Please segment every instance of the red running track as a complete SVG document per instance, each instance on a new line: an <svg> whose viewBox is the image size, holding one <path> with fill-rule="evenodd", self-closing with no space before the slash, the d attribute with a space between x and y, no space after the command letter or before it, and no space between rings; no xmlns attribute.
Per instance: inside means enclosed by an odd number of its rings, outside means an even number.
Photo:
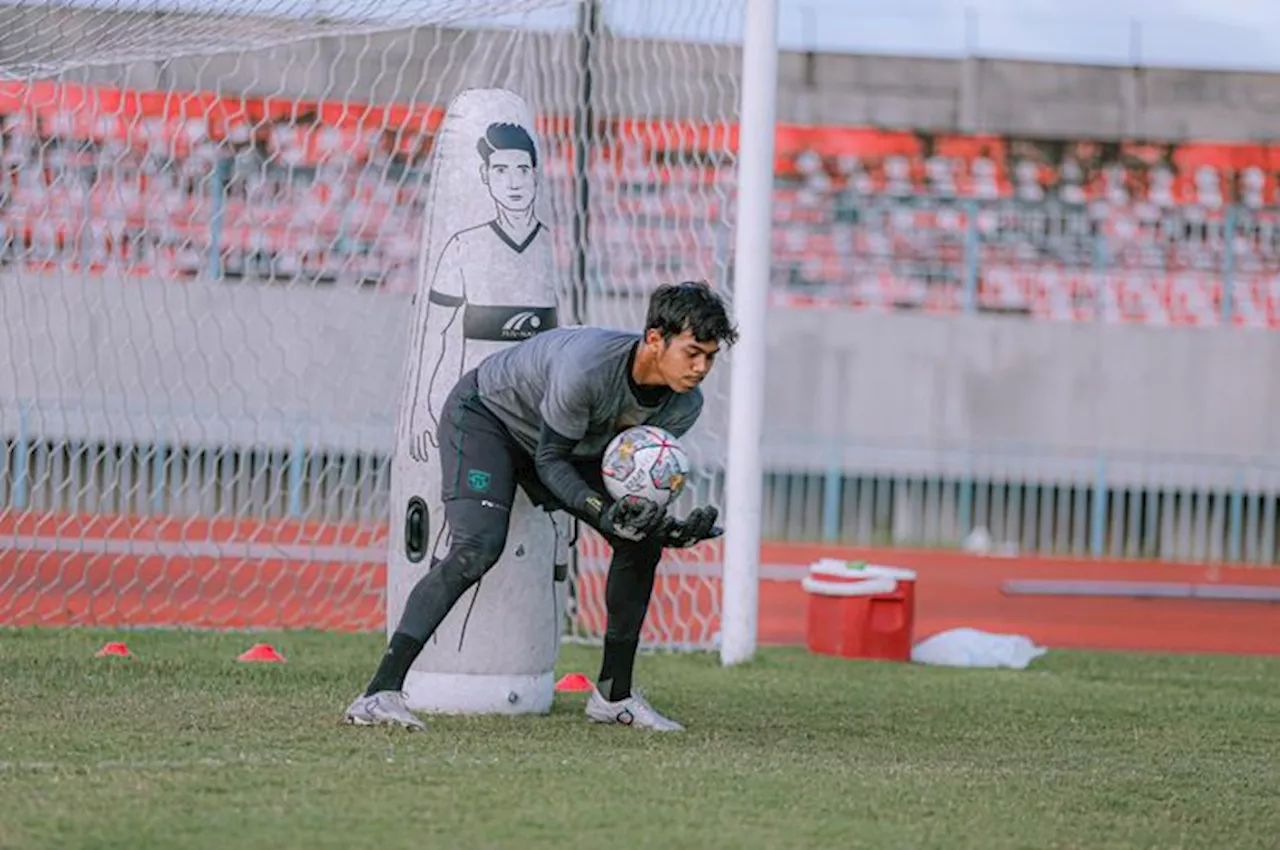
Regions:
<svg viewBox="0 0 1280 850"><path fill-rule="evenodd" d="M161 521L112 517L0 515L0 625L178 626L220 628L314 628L338 630L378 630L383 624L385 529L219 520ZM908 567L918 572L915 639L946 628L964 626L1024 634L1050 647L1280 655L1280 603L1208 600L1017 596L1005 594L1001 585L1009 579L1139 581L1280 588L1280 569L1193 564L1027 557L986 557L940 551L844 548L767 542L761 551L770 576L760 583L760 642L792 644L804 642L806 597L798 582L805 566L822 557L843 557ZM666 574L649 622L698 622L689 639L709 638L716 630L718 581ZM719 560L713 547L698 560Z"/></svg>

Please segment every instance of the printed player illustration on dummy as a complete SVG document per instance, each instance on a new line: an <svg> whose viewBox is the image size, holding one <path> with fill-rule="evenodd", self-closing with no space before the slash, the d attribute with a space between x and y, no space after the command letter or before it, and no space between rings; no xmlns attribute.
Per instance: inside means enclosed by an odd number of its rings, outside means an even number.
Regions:
<svg viewBox="0 0 1280 850"><path fill-rule="evenodd" d="M434 447L440 406L460 376L502 345L527 338L557 325L554 296L545 275L553 265L551 236L534 212L538 185L538 154L533 139L523 127L510 123L493 123L477 143L480 178L495 206L495 218L452 234L440 254L428 292L427 321L417 354L421 365L413 401L411 457L420 462L427 462ZM439 348L434 363L426 363L427 340L433 337Z"/></svg>

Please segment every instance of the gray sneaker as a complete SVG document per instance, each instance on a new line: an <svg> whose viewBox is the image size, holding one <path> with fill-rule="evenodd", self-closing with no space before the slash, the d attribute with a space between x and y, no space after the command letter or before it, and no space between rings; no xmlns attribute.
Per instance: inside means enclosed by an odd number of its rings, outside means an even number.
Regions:
<svg viewBox="0 0 1280 850"><path fill-rule="evenodd" d="M585 709L586 716L591 722L624 725L666 732L684 731L685 727L679 723L663 715L653 708L641 694L633 692L629 698L614 702L606 700L594 687Z"/></svg>
<svg viewBox="0 0 1280 850"><path fill-rule="evenodd" d="M427 725L408 708L405 695L397 691L382 691L366 696L362 695L356 698L346 711L345 720L347 724L363 726L382 725L400 726L410 731L424 731Z"/></svg>

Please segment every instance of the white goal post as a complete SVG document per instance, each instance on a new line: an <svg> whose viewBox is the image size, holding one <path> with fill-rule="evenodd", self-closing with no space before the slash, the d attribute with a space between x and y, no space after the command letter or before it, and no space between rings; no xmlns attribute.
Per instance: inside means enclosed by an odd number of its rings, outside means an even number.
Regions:
<svg viewBox="0 0 1280 850"><path fill-rule="evenodd" d="M777 84L777 0L748 0L745 23L734 288L734 307L742 341L732 360L729 438L726 465L728 486L725 495L726 540L724 561L721 660L727 665L751 659L757 642L762 511L762 442L766 356L766 314L771 273L771 246L775 108Z"/></svg>
<svg viewBox="0 0 1280 850"><path fill-rule="evenodd" d="M687 441L698 472L676 510L711 501L724 511L726 539L666 559L643 638L647 646L721 650L727 664L754 653L760 524L760 436L764 302L768 288L777 0L341 0L129 3L125 0L0 5L0 127L6 168L0 214L0 624L383 629L390 448L427 194L432 140L448 101L465 88L509 88L531 105L543 161L539 211L552 231L563 321L636 328L649 290L667 280L703 278L730 295L743 339L709 383L707 413ZM598 641L603 629L604 551L586 534L578 541L565 620L565 639Z"/></svg>

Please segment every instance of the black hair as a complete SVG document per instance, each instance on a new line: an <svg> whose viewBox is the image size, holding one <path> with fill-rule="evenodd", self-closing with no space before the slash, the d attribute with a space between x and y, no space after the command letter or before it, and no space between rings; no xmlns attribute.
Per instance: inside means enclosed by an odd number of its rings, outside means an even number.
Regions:
<svg viewBox="0 0 1280 850"><path fill-rule="evenodd" d="M723 301L705 281L686 281L678 283L661 285L651 294L646 319L645 332L656 330L662 334L665 341L669 342L673 337L689 330L698 342L719 341L730 347L737 341L738 333L731 320Z"/></svg>
<svg viewBox="0 0 1280 850"><path fill-rule="evenodd" d="M521 126L516 123L491 123L477 143L477 149L486 166L489 164L490 156L495 150L523 150L529 154L532 166L536 168L538 164L536 146L530 134Z"/></svg>

